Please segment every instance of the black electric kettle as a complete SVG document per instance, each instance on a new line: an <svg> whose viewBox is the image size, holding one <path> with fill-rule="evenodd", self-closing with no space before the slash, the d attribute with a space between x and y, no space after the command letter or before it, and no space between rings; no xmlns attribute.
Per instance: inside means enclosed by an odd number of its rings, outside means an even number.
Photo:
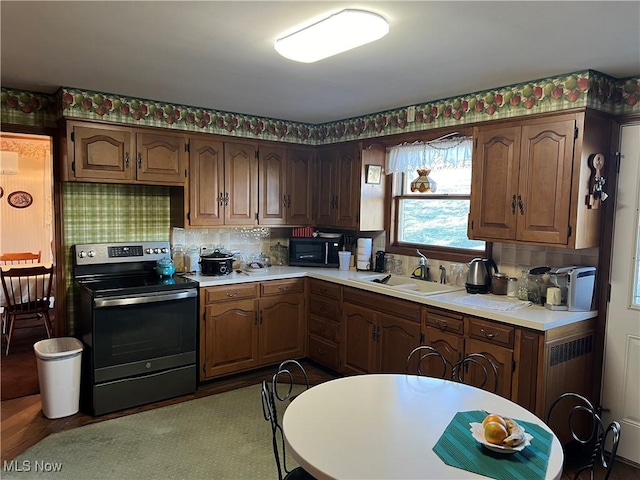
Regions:
<svg viewBox="0 0 640 480"><path fill-rule="evenodd" d="M465 285L467 292L472 294L479 293L490 293L491 277L493 273L498 273L498 268L495 262L491 259L475 258L469 264L469 268Z"/></svg>

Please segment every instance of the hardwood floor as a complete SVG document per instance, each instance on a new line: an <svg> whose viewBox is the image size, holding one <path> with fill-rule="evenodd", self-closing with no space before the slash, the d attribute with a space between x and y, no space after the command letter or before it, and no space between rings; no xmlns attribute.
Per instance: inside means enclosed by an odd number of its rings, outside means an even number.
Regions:
<svg viewBox="0 0 640 480"><path fill-rule="evenodd" d="M136 413L167 405L178 403L260 383L264 379L270 379L274 371L272 366L249 373L235 375L201 385L196 393L180 397L97 417L93 417L81 413L61 419L49 420L42 414L39 394L3 401L1 405L1 463L12 459L50 434L106 420ZM615 464L610 480L640 480L640 469L626 464L619 460ZM303 362L309 376L310 381L313 385L338 377L335 373L320 367L310 361ZM561 480L572 480L576 471L572 459L568 458ZM602 478L602 472L598 472L596 478Z"/></svg>

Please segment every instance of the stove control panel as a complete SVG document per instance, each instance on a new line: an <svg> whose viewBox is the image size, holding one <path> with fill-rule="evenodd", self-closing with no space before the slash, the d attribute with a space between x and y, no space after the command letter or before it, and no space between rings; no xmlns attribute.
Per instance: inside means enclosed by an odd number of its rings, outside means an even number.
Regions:
<svg viewBox="0 0 640 480"><path fill-rule="evenodd" d="M170 246L169 242L122 242L118 243L86 244L74 245L74 257L75 265L91 265L109 263L119 263L149 261L157 261L165 258L170 257Z"/></svg>

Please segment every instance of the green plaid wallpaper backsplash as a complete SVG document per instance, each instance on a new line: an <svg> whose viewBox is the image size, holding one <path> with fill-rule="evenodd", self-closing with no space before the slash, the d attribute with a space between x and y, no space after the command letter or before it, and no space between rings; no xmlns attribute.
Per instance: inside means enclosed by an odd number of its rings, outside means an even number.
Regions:
<svg viewBox="0 0 640 480"><path fill-rule="evenodd" d="M170 241L170 198L169 187L133 185L77 183L64 182L62 191L63 199L64 241L66 256L66 284L68 311L68 334L74 334L72 274L73 262L71 248L75 244L103 242L150 241Z"/></svg>

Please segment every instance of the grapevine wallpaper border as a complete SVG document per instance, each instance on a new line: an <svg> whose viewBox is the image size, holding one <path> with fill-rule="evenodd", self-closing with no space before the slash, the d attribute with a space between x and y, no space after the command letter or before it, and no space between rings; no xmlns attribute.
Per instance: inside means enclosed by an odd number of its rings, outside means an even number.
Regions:
<svg viewBox="0 0 640 480"><path fill-rule="evenodd" d="M640 113L640 78L617 79L593 70L585 70L408 106L382 112L321 124L307 124L198 107L188 106L66 87L62 87L53 95L18 90L2 87L0 93L0 122L34 126L54 126L59 118L69 118L106 121L115 123L165 128L248 138L312 145L320 145L485 121L552 112L585 107L617 115Z"/></svg>

